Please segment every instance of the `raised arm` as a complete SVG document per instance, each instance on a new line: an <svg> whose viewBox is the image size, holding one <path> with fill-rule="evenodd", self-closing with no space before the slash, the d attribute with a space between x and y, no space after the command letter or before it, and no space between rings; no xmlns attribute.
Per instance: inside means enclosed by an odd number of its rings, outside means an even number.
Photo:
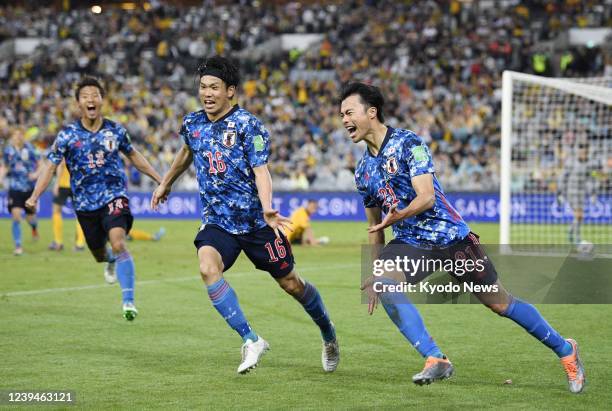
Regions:
<svg viewBox="0 0 612 411"><path fill-rule="evenodd" d="M187 145L183 145L177 154L170 168L161 181L152 196L151 203L151 208L156 210L160 202L164 203L171 191L172 186L176 180L191 164L193 160L193 155L190 149Z"/></svg>

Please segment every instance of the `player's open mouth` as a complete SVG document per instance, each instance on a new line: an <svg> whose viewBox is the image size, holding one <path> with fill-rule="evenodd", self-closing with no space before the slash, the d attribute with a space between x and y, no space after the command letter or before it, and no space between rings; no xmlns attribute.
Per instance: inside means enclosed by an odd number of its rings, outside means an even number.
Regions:
<svg viewBox="0 0 612 411"><path fill-rule="evenodd" d="M346 126L347 132L348 130L349 135L351 138L354 137L354 136L356 132L356 127L352 126L348 126L347 128Z"/></svg>
<svg viewBox="0 0 612 411"><path fill-rule="evenodd" d="M96 114L96 109L95 105L88 105L87 108L87 112L92 115Z"/></svg>
<svg viewBox="0 0 612 411"><path fill-rule="evenodd" d="M204 106L209 107L211 107L215 105L215 102L212 100L204 100Z"/></svg>

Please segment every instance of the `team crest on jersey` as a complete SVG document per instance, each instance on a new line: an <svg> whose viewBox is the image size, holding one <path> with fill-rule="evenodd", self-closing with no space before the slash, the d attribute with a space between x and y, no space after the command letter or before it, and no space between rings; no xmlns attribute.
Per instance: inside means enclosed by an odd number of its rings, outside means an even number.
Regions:
<svg viewBox="0 0 612 411"><path fill-rule="evenodd" d="M395 175L398 171L399 166L398 165L396 158L393 156L388 158L385 165L385 169L387 173L391 175Z"/></svg>
<svg viewBox="0 0 612 411"><path fill-rule="evenodd" d="M29 150L25 147L21 149L21 160L24 161L28 161L30 156Z"/></svg>
<svg viewBox="0 0 612 411"><path fill-rule="evenodd" d="M104 133L104 137L103 144L107 151L111 152L116 150L117 148L117 137L111 132L113 131L105 131Z"/></svg>
<svg viewBox="0 0 612 411"><path fill-rule="evenodd" d="M223 133L222 142L224 146L229 148L235 145L236 141L236 131L234 130L228 130Z"/></svg>

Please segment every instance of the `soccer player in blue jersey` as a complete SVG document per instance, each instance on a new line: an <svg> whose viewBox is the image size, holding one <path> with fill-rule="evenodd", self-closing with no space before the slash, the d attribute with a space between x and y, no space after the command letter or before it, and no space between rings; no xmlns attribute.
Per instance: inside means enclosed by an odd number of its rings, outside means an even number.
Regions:
<svg viewBox="0 0 612 411"><path fill-rule="evenodd" d="M180 133L184 143L167 174L152 196L152 208L157 208L159 202L166 201L173 183L194 162L200 188L202 224L194 242L199 260L199 268L213 306L226 321L243 339L242 360L237 371L242 374L257 366L261 357L269 348L268 343L251 328L239 304L235 291L223 277L223 273L231 268L242 250L258 269L269 272L282 288L296 299L319 327L323 341L322 364L326 372L335 371L339 360L339 350L334 328L317 289L298 275L294 268L294 260L289 242L282 231L288 226L289 220L271 207L272 187L267 164L269 152L269 134L261 122L250 112L232 103L239 83L239 69L229 60L219 55L206 59L199 69L199 96L204 109L185 115Z"/></svg>
<svg viewBox="0 0 612 411"><path fill-rule="evenodd" d="M2 173L8 177L8 210L12 217L12 235L15 246L14 255L19 257L23 253L21 233L21 220L25 209L27 223L31 226L33 240L38 240L36 213L35 209L30 210L25 207L25 203L31 194L34 187L39 170L39 155L37 151L31 143L25 141L25 134L22 128L18 127L12 130L9 144L5 148L3 155L3 160Z"/></svg>
<svg viewBox="0 0 612 411"><path fill-rule="evenodd" d="M585 381L584 370L578 354L578 346L574 340L564 338L548 324L535 307L510 295L499 282L495 269L479 243L478 238L446 199L442 188L435 175L431 153L420 137L408 130L392 128L384 124L383 110L384 100L379 88L357 82L347 84L340 94L340 116L352 142L365 141L367 147L355 170L356 185L363 199L369 226L369 243L382 248L378 257L381 261L402 259L415 260L450 261L454 267L468 267L467 261L472 261L471 270L450 272L458 281L481 285L497 286L489 292L476 294L480 301L498 314L513 320L558 355L567 374L570 392L577 393L582 391ZM422 266L409 271L404 268L368 278L362 286L368 295L369 305L368 310L371 315L380 300L388 315L401 332L426 360L424 369L413 377L413 382L420 385L450 377L454 367L429 334L418 311L405 295L392 287L401 282L416 284L433 272ZM395 238L385 246L384 229L391 225Z"/></svg>
<svg viewBox="0 0 612 411"><path fill-rule="evenodd" d="M102 116L101 109L103 104L104 90L100 83L94 78L86 77L77 86L75 95L81 114L81 118L63 128L59 133L48 155L48 160L37 182L33 193L26 203L29 208L34 208L40 196L48 186L58 166L64 158L70 177L70 182L73 192L73 204L80 224L84 232L87 245L97 262L106 262L105 278L108 283L114 283L118 277L122 292L123 315L128 321L132 321L138 313L134 303L135 266L131 255L126 247L126 235L132 226L133 218L130 211L127 193L127 181L120 153L124 153L138 169L159 183L161 178L144 157L132 145L129 135L124 127ZM110 241L110 249L106 246Z"/></svg>

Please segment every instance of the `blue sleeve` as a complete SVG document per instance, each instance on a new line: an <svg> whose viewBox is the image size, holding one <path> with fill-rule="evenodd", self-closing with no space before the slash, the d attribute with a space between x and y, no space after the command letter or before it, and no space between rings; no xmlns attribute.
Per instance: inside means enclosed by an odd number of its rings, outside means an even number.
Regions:
<svg viewBox="0 0 612 411"><path fill-rule="evenodd" d="M365 184L363 184L362 180L363 176L362 173L358 170L355 176L355 181L358 192L362 198L363 204L365 208L369 208L378 207L376 200L376 198L370 195Z"/></svg>
<svg viewBox="0 0 612 411"><path fill-rule="evenodd" d="M47 156L50 161L56 165L59 165L65 156L67 148L67 139L66 134L62 131L60 131L55 140Z"/></svg>
<svg viewBox="0 0 612 411"><path fill-rule="evenodd" d="M133 147L131 142L131 138L125 128L121 128L121 131L119 137L119 150L125 154L129 154L133 151Z"/></svg>
<svg viewBox="0 0 612 411"><path fill-rule="evenodd" d="M244 149L247 160L251 167L257 167L266 164L269 156L270 148L269 134L264 125L258 120L258 119L253 118L249 123L244 131Z"/></svg>
<svg viewBox="0 0 612 411"><path fill-rule="evenodd" d="M182 139L185 145L187 145L189 148L189 131L184 121L179 132L179 135Z"/></svg>
<svg viewBox="0 0 612 411"><path fill-rule="evenodd" d="M417 143L409 146L407 154L407 160L409 169L410 177L413 178L420 175L427 174L433 174L435 170L431 153L425 143L419 140Z"/></svg>

